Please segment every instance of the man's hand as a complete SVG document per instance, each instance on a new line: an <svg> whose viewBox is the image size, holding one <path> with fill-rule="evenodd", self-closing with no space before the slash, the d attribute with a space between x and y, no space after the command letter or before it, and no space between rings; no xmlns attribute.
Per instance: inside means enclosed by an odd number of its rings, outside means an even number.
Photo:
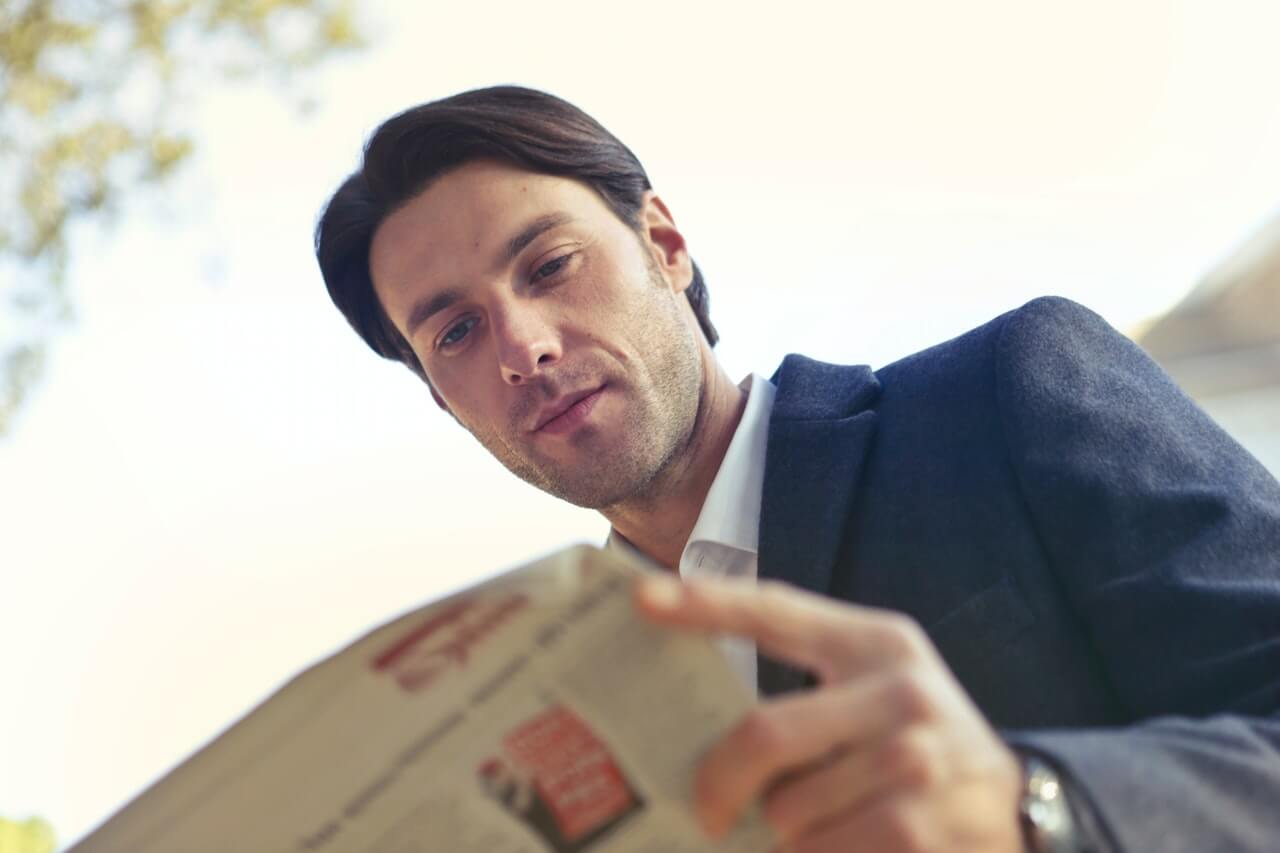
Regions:
<svg viewBox="0 0 1280 853"><path fill-rule="evenodd" d="M721 836L753 800L762 799L764 816L776 831L783 850L900 853L920 851L985 851L1008 853L1024 850L1016 812L1022 779L1017 758L997 736L951 674L921 628L904 615L831 601L778 583L689 582L654 577L638 584L636 600L641 612L662 625L754 638L761 652L814 673L818 688L769 700L757 705L702 761L694 783L699 815L709 834Z"/></svg>

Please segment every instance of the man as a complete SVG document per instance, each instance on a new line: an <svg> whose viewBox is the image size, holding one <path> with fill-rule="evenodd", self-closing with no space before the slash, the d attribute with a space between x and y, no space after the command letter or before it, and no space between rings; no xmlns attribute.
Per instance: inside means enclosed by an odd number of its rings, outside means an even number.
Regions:
<svg viewBox="0 0 1280 853"><path fill-rule="evenodd" d="M1143 354L1094 315L1064 300L1038 300L959 338L875 372L788 356L773 378L734 383L715 360L705 283L674 220L630 150L577 108L541 92L501 86L428 103L387 121L368 142L362 167L335 193L317 228L317 254L331 298L374 351L409 365L441 406L518 476L563 499L597 509L612 523L611 547L631 548L687 581L652 580L637 591L640 609L665 624L738 636L735 663L767 697L699 766L699 815L714 835L757 799L787 850L1033 850L1224 851L1280 848L1280 485L1190 403ZM738 575L761 584L689 580L703 574Z"/></svg>

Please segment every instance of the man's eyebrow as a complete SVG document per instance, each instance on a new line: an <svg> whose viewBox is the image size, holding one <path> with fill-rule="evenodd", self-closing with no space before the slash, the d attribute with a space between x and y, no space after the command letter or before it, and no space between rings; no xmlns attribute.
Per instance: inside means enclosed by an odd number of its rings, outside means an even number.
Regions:
<svg viewBox="0 0 1280 853"><path fill-rule="evenodd" d="M543 233L572 221L573 217L563 212L555 212L538 217L507 241L499 261L500 266L507 266L526 248ZM419 300L413 304L406 323L407 336L411 337L419 327L435 314L447 309L462 298L461 292L455 289L449 289Z"/></svg>
<svg viewBox="0 0 1280 853"><path fill-rule="evenodd" d="M545 232L573 221L573 217L564 212L555 212L540 216L532 221L507 242L504 253L500 259L500 266L505 266L512 262L526 247Z"/></svg>
<svg viewBox="0 0 1280 853"><path fill-rule="evenodd" d="M406 337L412 338L417 329L433 315L448 308L463 297L459 291L453 289L440 292L428 298L424 298L415 302L412 307L406 323Z"/></svg>

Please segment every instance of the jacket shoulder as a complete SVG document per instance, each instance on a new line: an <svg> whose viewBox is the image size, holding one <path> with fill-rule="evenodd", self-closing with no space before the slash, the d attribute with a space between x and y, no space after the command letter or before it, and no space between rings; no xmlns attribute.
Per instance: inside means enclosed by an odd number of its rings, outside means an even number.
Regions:
<svg viewBox="0 0 1280 853"><path fill-rule="evenodd" d="M1138 346L1111 327L1101 316L1082 305L1062 297L1048 296L1034 299L967 332L880 368L875 375L887 388L894 385L910 387L923 382L934 394L940 391L936 383L962 381L965 386L992 382L1065 387L1078 379L1085 366L1092 362L1094 366L1107 362L1122 369L1140 366L1150 372L1151 362Z"/></svg>
<svg viewBox="0 0 1280 853"><path fill-rule="evenodd" d="M799 355L788 355L772 378L779 394L774 416L776 420L807 420L849 416L866 408L895 409L902 403L936 406L954 397L964 401L984 387L993 392L997 376L1012 375L1019 381L1057 383L1072 361L1082 361L1088 353L1128 348L1124 358L1143 358L1138 348L1109 326L1100 316L1081 305L1059 296L1040 297L958 336L898 360L874 371L867 367L825 364Z"/></svg>
<svg viewBox="0 0 1280 853"><path fill-rule="evenodd" d="M1032 301L1004 316L998 346L1001 362L1018 363L1029 360L1042 369L1066 369L1074 357L1105 355L1135 364L1150 365L1150 360L1137 345L1115 329L1096 313L1082 305L1061 297L1044 297Z"/></svg>

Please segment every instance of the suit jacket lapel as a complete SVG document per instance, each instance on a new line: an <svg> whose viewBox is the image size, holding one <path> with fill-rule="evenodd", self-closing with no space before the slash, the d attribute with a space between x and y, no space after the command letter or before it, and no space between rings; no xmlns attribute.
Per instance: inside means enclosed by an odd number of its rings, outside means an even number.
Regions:
<svg viewBox="0 0 1280 853"><path fill-rule="evenodd" d="M828 365L797 355L788 355L773 377L777 390L769 427L760 522L758 566L760 579L779 579L819 594L827 594L831 585L831 574L874 431L877 416L868 407L879 394L880 384L869 368ZM804 673L761 656L758 681L762 693L769 695L801 687L805 678Z"/></svg>

